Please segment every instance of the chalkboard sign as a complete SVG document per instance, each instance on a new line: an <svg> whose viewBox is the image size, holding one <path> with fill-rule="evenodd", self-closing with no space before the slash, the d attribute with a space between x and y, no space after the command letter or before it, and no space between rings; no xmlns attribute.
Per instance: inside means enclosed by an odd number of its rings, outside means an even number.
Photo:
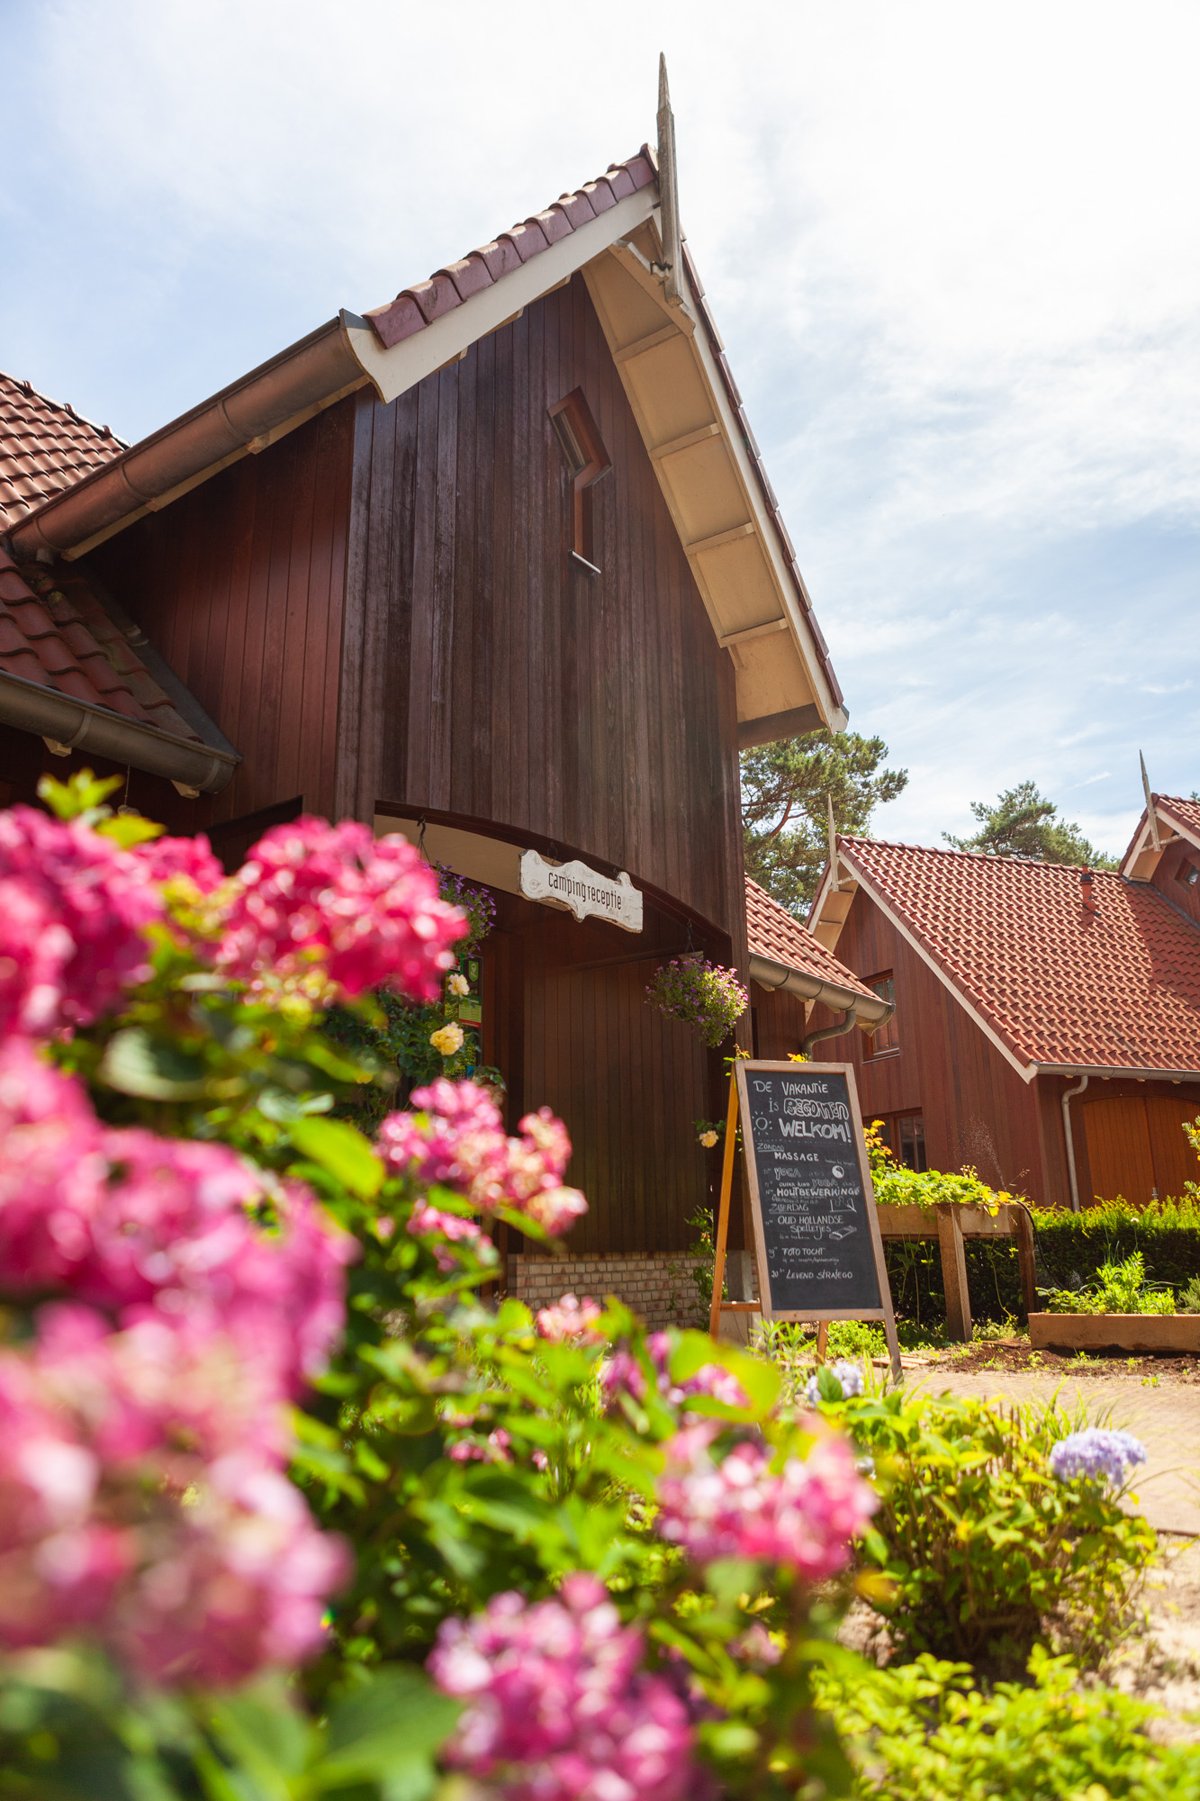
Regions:
<svg viewBox="0 0 1200 1801"><path fill-rule="evenodd" d="M759 1277L763 1317L820 1321L843 1317L883 1321L894 1339L893 1314L852 1066L740 1061L735 1066Z"/></svg>

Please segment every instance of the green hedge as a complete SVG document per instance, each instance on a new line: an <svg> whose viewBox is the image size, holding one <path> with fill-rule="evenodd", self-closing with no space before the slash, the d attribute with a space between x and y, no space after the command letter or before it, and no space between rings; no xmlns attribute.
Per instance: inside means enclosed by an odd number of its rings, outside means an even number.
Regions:
<svg viewBox="0 0 1200 1801"><path fill-rule="evenodd" d="M1148 1203L1145 1207L1136 1207L1120 1199L1098 1203L1075 1214L1062 1210L1034 1209L1037 1242L1039 1286L1072 1287L1089 1278L1103 1262L1123 1259L1135 1251L1141 1251L1148 1280L1181 1288L1200 1273L1200 1191L1184 1197Z"/></svg>
<svg viewBox="0 0 1200 1801"><path fill-rule="evenodd" d="M1038 1288L1078 1287L1093 1276L1103 1262L1123 1259L1135 1251L1142 1251L1147 1280L1180 1289L1200 1273L1200 1194L1135 1206L1120 1199L1095 1205L1076 1214L1062 1209L1033 1209ZM897 1317L932 1327L945 1320L945 1299L937 1241L933 1239L886 1243L885 1256ZM965 1246L972 1314L979 1321L1001 1321L1008 1315L1024 1319L1015 1244L1008 1239L967 1240Z"/></svg>

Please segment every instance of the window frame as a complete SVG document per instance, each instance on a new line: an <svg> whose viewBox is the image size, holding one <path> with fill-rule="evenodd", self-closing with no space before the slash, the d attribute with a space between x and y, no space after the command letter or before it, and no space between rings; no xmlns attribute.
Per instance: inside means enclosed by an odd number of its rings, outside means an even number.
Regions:
<svg viewBox="0 0 1200 1801"><path fill-rule="evenodd" d="M890 1001L893 1007L892 1016L867 1037L864 1047L864 1061L874 1061L899 1054L901 1048L897 1024L898 1014L894 971L888 970L864 979L864 985L878 996L881 1000ZM888 993L880 992L885 983L889 989Z"/></svg>
<svg viewBox="0 0 1200 1801"><path fill-rule="evenodd" d="M611 462L582 389L578 387L549 407L548 412L570 473L572 482L571 560L595 574L602 573L595 557L592 489L612 468Z"/></svg>

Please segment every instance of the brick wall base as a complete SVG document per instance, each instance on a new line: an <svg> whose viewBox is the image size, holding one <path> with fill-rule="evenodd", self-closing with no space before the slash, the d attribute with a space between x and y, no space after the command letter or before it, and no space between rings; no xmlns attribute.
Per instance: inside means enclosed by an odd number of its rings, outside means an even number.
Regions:
<svg viewBox="0 0 1200 1801"><path fill-rule="evenodd" d="M579 1257L552 1258L521 1254L508 1259L508 1291L535 1309L551 1304L568 1291L602 1300L612 1294L639 1313L653 1331L673 1325L707 1327L707 1317L692 1275L692 1259L684 1252L644 1254L597 1254Z"/></svg>

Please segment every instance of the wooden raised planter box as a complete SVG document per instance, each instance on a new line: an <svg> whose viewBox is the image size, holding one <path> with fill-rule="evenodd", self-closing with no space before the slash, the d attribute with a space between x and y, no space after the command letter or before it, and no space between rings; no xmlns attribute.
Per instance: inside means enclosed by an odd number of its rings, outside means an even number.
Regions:
<svg viewBox="0 0 1200 1801"><path fill-rule="evenodd" d="M1145 1315L1141 1314L1077 1314L1040 1312L1030 1313L1028 1322L1031 1347L1071 1351L1117 1349L1127 1352L1167 1353L1200 1355L1200 1314Z"/></svg>
<svg viewBox="0 0 1200 1801"><path fill-rule="evenodd" d="M946 1294L947 1332L950 1339L966 1342L973 1336L964 1247L967 1238L1012 1237L1017 1247L1023 1300L1028 1311L1036 1305L1033 1228L1029 1212L1023 1205L1002 1202L994 1214L982 1207L944 1201L928 1209L913 1205L878 1205L880 1232L883 1240L937 1239Z"/></svg>

